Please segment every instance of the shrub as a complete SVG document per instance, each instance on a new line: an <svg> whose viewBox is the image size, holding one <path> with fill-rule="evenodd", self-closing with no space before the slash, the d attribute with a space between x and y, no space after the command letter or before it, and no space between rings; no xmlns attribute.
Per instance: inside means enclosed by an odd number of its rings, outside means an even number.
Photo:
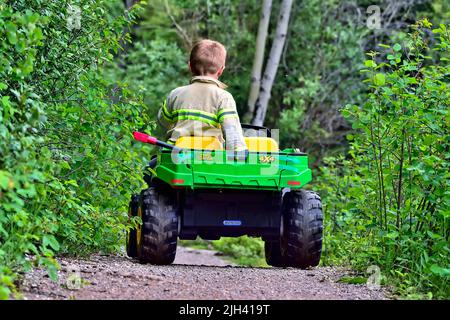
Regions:
<svg viewBox="0 0 450 320"><path fill-rule="evenodd" d="M143 155L133 145L130 133L135 128L147 128L149 121L147 114L142 112L142 98L135 96L124 86L105 79L102 69L105 61L111 61L114 53L119 54L120 45L126 35L123 31L135 18L135 11L115 16L106 15L107 1L77 1L79 11L74 7L61 7L60 2L20 0L0 5L0 37L7 40L0 44L0 282L0 299L8 298L13 290L18 272L39 265L46 265L52 278L56 277L57 264L53 257L55 252L79 255L94 251L113 251L122 245L124 231L127 227L125 208L130 192L141 187L142 181L139 176ZM68 24L68 18L80 19L80 28Z"/></svg>
<svg viewBox="0 0 450 320"><path fill-rule="evenodd" d="M328 167L323 168L320 188L324 189L324 200L328 224L326 228L325 262L345 261L362 270L372 264L378 265L385 276L393 280L401 294L414 296L424 292L438 298L448 298L449 260L449 168L448 158L450 142L448 136L450 92L448 85L450 33L446 26L442 25L431 32L431 24L425 19L412 26L413 30L402 44L395 43L392 47L384 45L385 53L370 52L365 71L370 91L366 102L362 107L348 106L341 112L351 122L356 134L347 136L352 145L347 159L342 158L327 159ZM426 34L434 34L434 40L430 41Z"/></svg>

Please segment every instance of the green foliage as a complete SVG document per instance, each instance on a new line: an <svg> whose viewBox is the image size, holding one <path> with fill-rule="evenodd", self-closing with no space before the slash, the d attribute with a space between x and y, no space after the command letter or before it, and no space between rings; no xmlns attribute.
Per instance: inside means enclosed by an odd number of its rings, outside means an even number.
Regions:
<svg viewBox="0 0 450 320"><path fill-rule="evenodd" d="M284 94L283 103L292 108L287 108L280 113L279 125L280 129L280 140L283 142L284 146L292 147L296 147L298 138L301 134L301 129L299 125L306 116L307 100L316 96L320 89L320 82L317 78L312 80L301 77L299 80L303 85L294 89ZM308 135L319 135L320 128L316 126L314 132L309 131ZM321 129L321 134L324 132Z"/></svg>
<svg viewBox="0 0 450 320"><path fill-rule="evenodd" d="M408 295L426 292L437 298L448 298L450 225L449 220L449 150L450 142L448 134L450 102L450 92L448 84L450 32L444 24L433 30L436 40L434 47L429 48L424 36L430 33L431 23L424 19L412 26L413 30L402 44L397 43L390 47L385 45L386 52L370 52L364 71L370 92L366 101L362 107L349 105L341 112L352 123L355 133L348 136L351 146L348 157L326 159L327 166L323 168L319 187L323 192L327 220L324 256L324 263L345 262L363 270L372 264L378 265L384 274L392 280L401 294Z"/></svg>
<svg viewBox="0 0 450 320"><path fill-rule="evenodd" d="M0 279L0 299L7 298L12 292L18 271L41 265L46 267L54 280L58 266L53 257L55 252L79 255L95 251L115 251L122 245L124 232L127 227L126 205L131 192L141 187L140 170L143 157L133 145L130 132L137 127L146 128L150 120L146 114L142 114L142 98L132 95L129 90L103 76L104 61L111 61L114 52L118 52L125 28L133 21L135 14L108 16L106 1L77 1L73 3L80 8L80 28L70 28L68 21L71 9L53 1L23 1L0 5L0 38L5 39L0 46Z"/></svg>
<svg viewBox="0 0 450 320"><path fill-rule="evenodd" d="M31 261L25 257L24 253L32 253L40 256L43 264L52 265L51 251L48 247L49 241L43 242L44 237L48 238L57 228L55 215L45 210L34 212L27 208L31 200L42 196L43 190L37 185L45 183L47 177L43 172L46 165L36 160L40 157L50 161L48 154L41 154L35 145L43 142L42 138L35 134L40 124L43 120L43 110L44 106L30 88L25 83L30 77L37 54L36 46L42 45L43 34L40 28L46 21L38 15L29 11L21 13L14 12L9 6L2 5L0 16L0 38L9 40L2 42L0 53L0 96L1 100L0 129L0 254L0 299L7 298L13 288L13 274L11 269L19 265L27 268L31 268Z"/></svg>
<svg viewBox="0 0 450 320"><path fill-rule="evenodd" d="M264 242L258 238L253 238L246 236L236 238L229 238L223 237L219 240L211 241L203 240L199 238L195 240L184 240L180 241L181 245L197 249L215 250L223 254L225 258L239 265L257 267L266 267L269 265L265 262L264 251Z"/></svg>
<svg viewBox="0 0 450 320"><path fill-rule="evenodd" d="M264 250L264 242L259 238L254 238L246 236L244 236L237 238L233 238L223 237L219 240L210 241L199 238L195 240L181 240L180 245L191 247L197 249L215 250L223 254L225 258L230 260L238 265L257 267L269 267L265 261Z"/></svg>
<svg viewBox="0 0 450 320"><path fill-rule="evenodd" d="M179 239L178 244L182 246L189 247L196 249L199 249L212 250L213 248L210 240L204 240L198 237L194 240L180 240Z"/></svg>
<svg viewBox="0 0 450 320"><path fill-rule="evenodd" d="M165 98L171 90L175 88L175 84L183 85L188 83L189 79L186 58L182 52L175 44L171 44L164 40L153 40L148 43L138 42L128 49L123 61L125 68L115 63L111 63L107 71L107 77L113 81L118 81L126 85L128 90L134 94L142 97L144 105L141 112L154 119ZM178 82L183 78L186 82Z"/></svg>
<svg viewBox="0 0 450 320"><path fill-rule="evenodd" d="M260 239L252 238L247 236L243 236L238 238L229 238L223 237L219 240L212 242L213 248L231 257L233 261L240 265L257 267L262 266L267 266L264 257L264 242Z"/></svg>

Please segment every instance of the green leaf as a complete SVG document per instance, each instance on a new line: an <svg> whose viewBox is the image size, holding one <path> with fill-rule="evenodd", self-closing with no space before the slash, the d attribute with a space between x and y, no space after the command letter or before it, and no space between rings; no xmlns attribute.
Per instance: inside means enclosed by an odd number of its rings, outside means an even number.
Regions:
<svg viewBox="0 0 450 320"><path fill-rule="evenodd" d="M44 263L45 266L46 264L48 274L51 280L56 281L58 280L58 276L57 274L58 268L56 264L52 261L49 261Z"/></svg>
<svg viewBox="0 0 450 320"><path fill-rule="evenodd" d="M1 170L0 171L0 189L11 189L14 187L14 183L9 172Z"/></svg>
<svg viewBox="0 0 450 320"><path fill-rule="evenodd" d="M446 277L450 275L450 269L444 268L441 267L435 264L433 264L430 268L430 270L431 272L440 276L446 276Z"/></svg>
<svg viewBox="0 0 450 320"><path fill-rule="evenodd" d="M397 52L401 50L402 48L400 44L396 43L395 43L393 47L393 50Z"/></svg>
<svg viewBox="0 0 450 320"><path fill-rule="evenodd" d="M366 60L364 63L365 66L369 68L373 68L376 67L376 63L372 60Z"/></svg>
<svg viewBox="0 0 450 320"><path fill-rule="evenodd" d="M0 189L6 189L8 186L9 180L9 176L6 175L4 171L0 171Z"/></svg>
<svg viewBox="0 0 450 320"><path fill-rule="evenodd" d="M385 83L385 75L381 73L376 73L378 74L375 74L373 81L375 85L379 86L383 86Z"/></svg>
<svg viewBox="0 0 450 320"><path fill-rule="evenodd" d="M434 233L430 231L427 231L427 234L433 239L441 239L442 237L441 235Z"/></svg>
<svg viewBox="0 0 450 320"><path fill-rule="evenodd" d="M387 234L386 233L386 238L393 239L397 238L399 234L397 231L392 231L394 232L391 232Z"/></svg>
<svg viewBox="0 0 450 320"><path fill-rule="evenodd" d="M5 25L5 26L7 37L9 42L13 45L17 43L17 29L15 25L13 23L9 22Z"/></svg>
<svg viewBox="0 0 450 320"><path fill-rule="evenodd" d="M60 248L60 246L58 242L54 236L52 235L44 235L43 238L43 246L45 247L50 246L54 251L58 251Z"/></svg>
<svg viewBox="0 0 450 320"><path fill-rule="evenodd" d="M0 288L0 300L4 300L8 299L9 295L10 297L11 291L8 287L1 285ZM4 282L5 282L4 279L0 279Z"/></svg>

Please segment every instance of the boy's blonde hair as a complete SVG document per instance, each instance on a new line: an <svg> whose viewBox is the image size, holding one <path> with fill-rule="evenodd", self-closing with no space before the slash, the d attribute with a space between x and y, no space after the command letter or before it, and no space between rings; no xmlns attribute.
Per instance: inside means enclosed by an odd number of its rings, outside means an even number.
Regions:
<svg viewBox="0 0 450 320"><path fill-rule="evenodd" d="M205 39L197 42L193 47L191 51L190 58L190 63L191 69L194 75L200 75L215 74L221 67L225 66L226 56L227 52L225 47L220 43L212 40Z"/></svg>

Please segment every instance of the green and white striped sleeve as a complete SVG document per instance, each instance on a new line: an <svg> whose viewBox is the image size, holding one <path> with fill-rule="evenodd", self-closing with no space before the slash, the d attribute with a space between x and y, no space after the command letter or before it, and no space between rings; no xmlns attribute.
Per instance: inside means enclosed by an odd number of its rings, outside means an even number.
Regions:
<svg viewBox="0 0 450 320"><path fill-rule="evenodd" d="M227 150L242 151L247 149L243 135L238 113L237 112L236 104L232 95L227 92L220 101L217 116L218 120L221 125L224 137L225 137L226 145Z"/></svg>
<svg viewBox="0 0 450 320"><path fill-rule="evenodd" d="M163 103L162 107L159 109L157 117L158 122L162 128L167 130L168 129L173 125L173 117L168 107L168 102L169 98L167 98Z"/></svg>

